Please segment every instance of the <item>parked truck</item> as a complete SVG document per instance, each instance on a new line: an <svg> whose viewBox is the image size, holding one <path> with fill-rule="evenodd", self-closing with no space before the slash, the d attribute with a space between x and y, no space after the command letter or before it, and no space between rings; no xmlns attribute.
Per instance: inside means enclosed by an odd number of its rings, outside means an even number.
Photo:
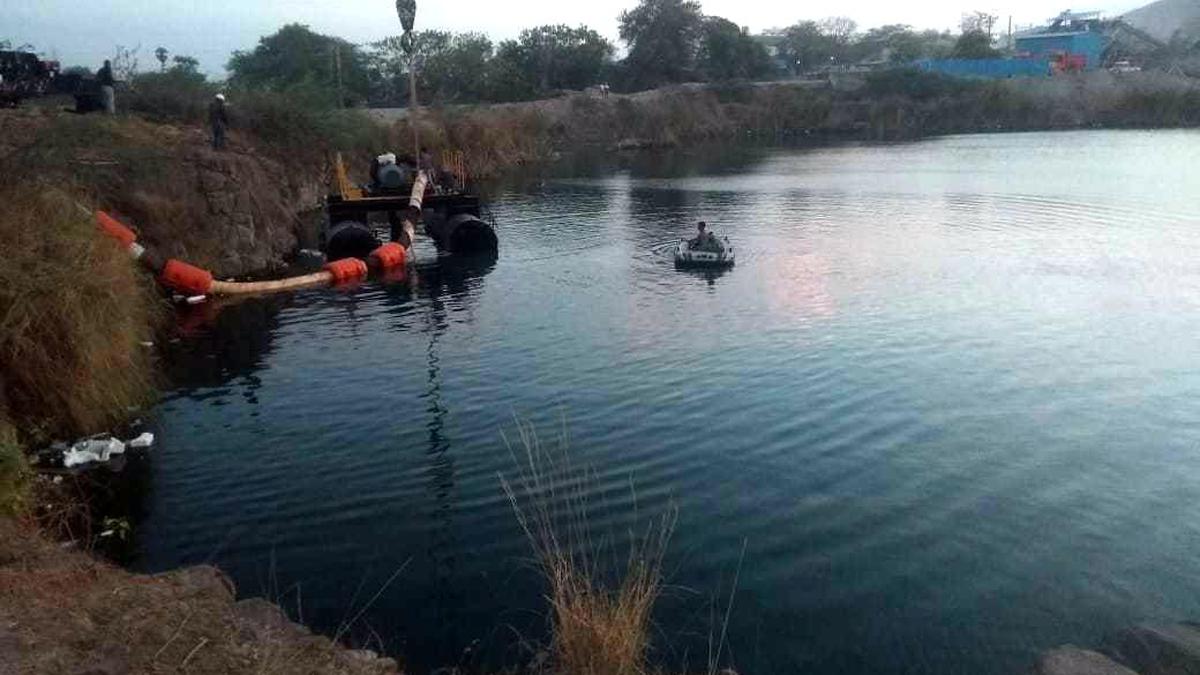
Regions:
<svg viewBox="0 0 1200 675"><path fill-rule="evenodd" d="M29 52L0 50L0 106L15 106L23 99L41 96L52 90L61 68L57 61L43 61L35 54Z"/></svg>

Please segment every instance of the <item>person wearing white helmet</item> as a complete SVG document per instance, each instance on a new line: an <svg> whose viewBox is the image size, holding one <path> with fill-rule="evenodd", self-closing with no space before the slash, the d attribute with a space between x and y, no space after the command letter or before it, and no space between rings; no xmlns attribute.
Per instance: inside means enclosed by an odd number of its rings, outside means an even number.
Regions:
<svg viewBox="0 0 1200 675"><path fill-rule="evenodd" d="M228 125L228 118L226 104L226 100L224 94L218 93L214 97L209 106L209 119L212 132L212 145L214 150L222 150L225 146L225 136Z"/></svg>

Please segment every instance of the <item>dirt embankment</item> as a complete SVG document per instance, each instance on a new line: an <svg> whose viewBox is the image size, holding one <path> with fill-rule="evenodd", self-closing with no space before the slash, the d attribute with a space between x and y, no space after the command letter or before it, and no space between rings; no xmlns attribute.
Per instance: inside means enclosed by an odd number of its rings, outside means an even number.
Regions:
<svg viewBox="0 0 1200 675"><path fill-rule="evenodd" d="M289 621L278 607L263 599L236 600L232 582L214 567L197 566L151 576L130 573L81 552L62 548L10 519L0 518L0 672L30 674L88 673L94 675L116 675L128 673L218 673L249 672L269 674L314 673L356 675L380 675L399 672L395 661L369 651L346 649Z"/></svg>
<svg viewBox="0 0 1200 675"><path fill-rule="evenodd" d="M289 162L277 155L259 150L247 138L234 134L227 151L213 152L203 129L192 126L157 124L130 117L77 116L57 111L34 110L0 111L0 161L20 172L22 178L52 185L69 185L90 205L111 210L135 228L141 242L165 257L175 257L209 269L219 276L239 275L276 268L297 246L298 215L317 206L323 189L324 167L302 162Z"/></svg>

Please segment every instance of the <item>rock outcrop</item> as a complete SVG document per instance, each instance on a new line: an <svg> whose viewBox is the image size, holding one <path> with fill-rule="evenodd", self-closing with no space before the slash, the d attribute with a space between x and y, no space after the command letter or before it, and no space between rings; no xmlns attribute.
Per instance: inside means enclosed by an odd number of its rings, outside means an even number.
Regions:
<svg viewBox="0 0 1200 675"><path fill-rule="evenodd" d="M225 673L235 672L382 675L399 672L395 661L364 650L347 649L289 620L279 607L258 597L236 601L233 583L213 566L196 566L151 576L130 573L77 551L64 549L12 521L0 517L0 672L29 674L88 673L99 675L163 672Z"/></svg>
<svg viewBox="0 0 1200 675"><path fill-rule="evenodd" d="M1042 654L1031 675L1137 675L1137 673L1095 651L1081 649L1072 645L1065 645Z"/></svg>
<svg viewBox="0 0 1200 675"><path fill-rule="evenodd" d="M1200 675L1200 624L1184 622L1169 624L1143 624L1119 631L1105 638L1098 652L1067 645L1042 654L1031 675Z"/></svg>

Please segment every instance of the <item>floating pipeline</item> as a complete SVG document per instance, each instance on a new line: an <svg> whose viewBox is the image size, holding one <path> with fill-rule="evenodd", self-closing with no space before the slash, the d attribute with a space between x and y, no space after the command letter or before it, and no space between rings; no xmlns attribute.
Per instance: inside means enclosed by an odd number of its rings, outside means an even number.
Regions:
<svg viewBox="0 0 1200 675"><path fill-rule="evenodd" d="M350 283L367 278L370 267L380 271L386 276L394 270L403 269L409 257L407 246L396 242L389 242L378 246L367 255L367 262L357 258L346 258L327 263L320 272L277 280L250 282L229 282L215 280L209 271L173 258L164 261L137 243L136 233L104 211L95 211L95 217L99 230L126 250L164 286L183 295L194 296L214 295L223 296L262 294L309 287ZM423 172L419 177L420 192L414 188L409 211L401 225L407 245L411 245L413 229L412 220L420 214L422 194L425 182Z"/></svg>
<svg viewBox="0 0 1200 675"><path fill-rule="evenodd" d="M353 257L327 263L320 272L277 280L253 282L235 282L217 281L209 271L173 258L160 263L155 256L137 243L133 232L107 213L99 211L95 214L100 230L124 248L165 287L184 295L194 296L209 295L239 295L268 293L314 286L344 284L364 279L371 268L384 272L404 266L408 258L407 249L395 242L383 244L369 254L367 262Z"/></svg>

